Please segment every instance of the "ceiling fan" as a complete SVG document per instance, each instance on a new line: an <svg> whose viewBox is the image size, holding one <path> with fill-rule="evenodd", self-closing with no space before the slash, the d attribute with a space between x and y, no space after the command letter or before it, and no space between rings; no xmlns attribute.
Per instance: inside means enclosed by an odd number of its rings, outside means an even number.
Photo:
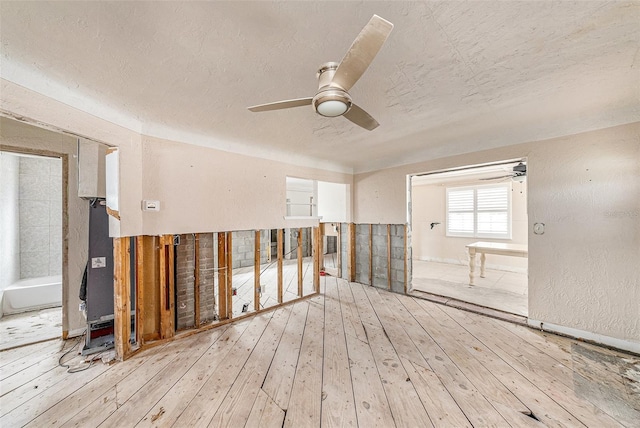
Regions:
<svg viewBox="0 0 640 428"><path fill-rule="evenodd" d="M379 126L378 122L359 106L353 103L348 91L359 79L369 66L385 42L393 28L393 24L374 14L356 38L340 63L328 62L320 66L317 75L319 82L317 93L312 97L287 100L247 107L251 112L258 112L291 108L312 105L316 113L326 117L332 117L343 116L360 127L371 131Z"/></svg>
<svg viewBox="0 0 640 428"><path fill-rule="evenodd" d="M495 180L499 179L510 178L514 181L523 182L526 177L527 167L522 161L512 168L512 173L505 175L493 177L484 178L480 178L480 180Z"/></svg>

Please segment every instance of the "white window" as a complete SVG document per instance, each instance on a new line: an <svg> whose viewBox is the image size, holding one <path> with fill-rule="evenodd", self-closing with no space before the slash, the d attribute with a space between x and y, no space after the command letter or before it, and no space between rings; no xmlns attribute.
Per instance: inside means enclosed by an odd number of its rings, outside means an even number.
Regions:
<svg viewBox="0 0 640 428"><path fill-rule="evenodd" d="M510 239L511 235L511 186L509 182L504 184L468 187L447 188L446 193L447 218L446 231L447 236Z"/></svg>

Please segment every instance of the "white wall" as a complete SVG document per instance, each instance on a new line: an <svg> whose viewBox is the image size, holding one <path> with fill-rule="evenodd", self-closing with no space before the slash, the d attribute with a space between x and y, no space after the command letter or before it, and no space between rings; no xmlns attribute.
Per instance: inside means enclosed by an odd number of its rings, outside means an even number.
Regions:
<svg viewBox="0 0 640 428"><path fill-rule="evenodd" d="M68 248L68 260L62 262L62 270L63 282L67 290L66 298L63 302L63 331L82 333L86 323L78 309L80 301L78 297L79 289L87 259L88 243L88 213L89 205L88 201L76 197L78 190L77 147L77 139L12 120L0 116L0 150L21 149L27 151L45 151L62 155L68 155L68 177L63 176L62 185L66 187L68 193L67 216L67 229L63 231L62 239L66 241Z"/></svg>
<svg viewBox="0 0 640 428"><path fill-rule="evenodd" d="M481 240L491 242L504 242L518 244L527 244L528 240L527 208L527 187L526 182L521 183L513 182L511 187L512 227L512 238L508 240L501 239L450 237L446 237L446 187L486 184L486 182L466 181L450 181L446 183L432 184L422 184L412 186L412 220L411 224L412 250L413 258L420 260L440 261L449 263L468 264L468 256L465 245ZM526 273L527 265L527 259L523 258L492 255L487 255L487 267ZM430 225L433 222L440 222L432 229Z"/></svg>
<svg viewBox="0 0 640 428"><path fill-rule="evenodd" d="M640 324L638 314L640 303L640 196L640 122L565 137L472 153L356 175L354 179L354 216L357 223L406 223L406 175L490 162L505 159L528 158L529 315L532 319L594 333L640 344ZM531 230L536 222L546 223L545 235L534 235Z"/></svg>
<svg viewBox="0 0 640 428"><path fill-rule="evenodd" d="M423 162L351 176L306 168L163 140L143 137L142 130L134 132L82 112L0 78L0 108L5 111L120 147L121 188L120 207L122 236L165 233L180 233L299 226L285 222L285 176L292 176L353 184L352 221L359 223L405 223L407 203L406 175L507 159L528 158L529 219L529 315L534 319L639 343L640 271L637 267L640 254L640 123L633 124L543 141L528 143ZM159 213L142 213L139 202L143 199L162 199L166 208ZM534 222L544 222L548 227L544 236L533 235L531 231ZM82 258L82 249L70 249L70 257ZM70 276L72 285L81 278Z"/></svg>
<svg viewBox="0 0 640 428"><path fill-rule="evenodd" d="M143 212L143 234L184 233L302 227L318 225L318 220L286 220L286 176L351 184L352 175L303 167L230 153L218 150L143 136L143 178L142 195L143 199L160 200L161 212ZM121 191L128 187L128 183L122 182Z"/></svg>
<svg viewBox="0 0 640 428"><path fill-rule="evenodd" d="M318 215L322 217L322 222L347 222L349 217L347 209L348 205L348 185L337 183L318 181Z"/></svg>
<svg viewBox="0 0 640 428"><path fill-rule="evenodd" d="M7 152L0 152L0 254L3 254L0 258L0 302L3 289L20 279L20 260L19 253L20 249L19 230L19 157Z"/></svg>

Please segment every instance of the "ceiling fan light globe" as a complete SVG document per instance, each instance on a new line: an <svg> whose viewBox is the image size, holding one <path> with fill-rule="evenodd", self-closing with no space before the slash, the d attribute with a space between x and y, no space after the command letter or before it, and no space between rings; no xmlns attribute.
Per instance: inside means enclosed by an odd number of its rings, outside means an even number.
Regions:
<svg viewBox="0 0 640 428"><path fill-rule="evenodd" d="M342 101L338 100L328 100L317 104L316 109L317 113L323 116L328 117L335 117L340 116L347 112L350 106Z"/></svg>
<svg viewBox="0 0 640 428"><path fill-rule="evenodd" d="M319 91L313 99L312 103L315 111L319 114L326 117L336 117L345 114L351 107L352 103L351 98L347 92L337 88L330 87L326 89Z"/></svg>

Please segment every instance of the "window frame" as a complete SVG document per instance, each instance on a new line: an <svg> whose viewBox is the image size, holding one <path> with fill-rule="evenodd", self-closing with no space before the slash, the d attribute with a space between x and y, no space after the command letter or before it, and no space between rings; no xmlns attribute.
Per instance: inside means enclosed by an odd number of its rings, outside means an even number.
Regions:
<svg viewBox="0 0 640 428"><path fill-rule="evenodd" d="M480 238L491 239L512 240L512 184L510 181L506 183L496 183L483 185L461 186L456 186L446 187L445 192L445 233L447 237ZM505 188L507 192L507 207L506 211L507 217L507 233L482 233L478 232L478 212L483 212L478 210L478 190L487 189L493 188ZM451 232L449 218L450 213L449 206L449 194L453 191L473 191L473 211L455 211L458 212L473 212L473 232ZM500 210L495 212L505 212L504 210Z"/></svg>

